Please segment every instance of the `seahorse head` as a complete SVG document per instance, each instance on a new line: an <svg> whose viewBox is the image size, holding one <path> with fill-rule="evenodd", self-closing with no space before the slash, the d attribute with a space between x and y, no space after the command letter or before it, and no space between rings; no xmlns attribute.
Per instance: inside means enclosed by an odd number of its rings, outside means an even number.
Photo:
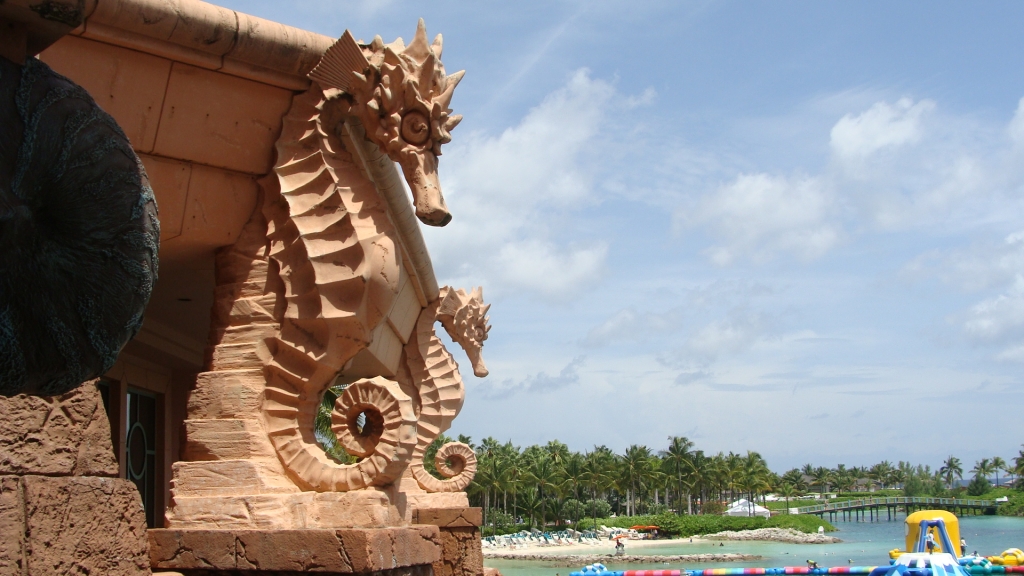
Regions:
<svg viewBox="0 0 1024 576"><path fill-rule="evenodd" d="M464 350L472 363L474 373L478 378L487 376L488 372L482 356L482 348L490 329L488 313L490 306L483 303L482 288L477 288L468 294L462 289L456 290L445 286L440 296L442 301L438 311L438 318L454 342L458 343Z"/></svg>
<svg viewBox="0 0 1024 576"><path fill-rule="evenodd" d="M445 226L452 218L445 203L439 182L437 170L440 146L451 140L450 132L463 118L459 115L452 115L449 107L454 89L464 75L464 70L447 76L441 62L442 36L438 35L432 43L428 45L424 21L420 19L413 41L407 47L401 38L386 46L378 35L370 44L357 43L347 30L325 54L309 76L326 90L340 90L349 100L351 113L359 117L363 123L368 137L401 166L413 195L417 217L427 225Z"/></svg>

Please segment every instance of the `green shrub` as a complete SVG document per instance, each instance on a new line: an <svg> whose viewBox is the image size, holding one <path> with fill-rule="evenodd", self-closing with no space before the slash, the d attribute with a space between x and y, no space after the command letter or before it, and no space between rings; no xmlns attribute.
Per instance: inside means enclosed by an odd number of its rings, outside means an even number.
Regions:
<svg viewBox="0 0 1024 576"><path fill-rule="evenodd" d="M517 533L524 530L530 531L530 526L527 524L518 524L504 527L496 527L486 526L481 528L481 535L485 537L488 536Z"/></svg>
<svg viewBox="0 0 1024 576"><path fill-rule="evenodd" d="M824 526L828 532L837 530L830 523L815 516L801 515L781 515L767 519L760 517L734 517L715 515L695 515L679 516L669 513L665 514L598 519L597 526L604 525L610 527L628 528L635 525L659 525L660 532L669 536L684 537L711 534L728 530L736 531L770 527L791 528L807 533L817 532L818 526Z"/></svg>
<svg viewBox="0 0 1024 576"><path fill-rule="evenodd" d="M654 504L649 506L648 511L648 515L653 515L657 516L668 512L669 510L668 506L658 503L660 504Z"/></svg>
<svg viewBox="0 0 1024 576"><path fill-rule="evenodd" d="M998 514L1006 516L1024 516L1024 493L1016 492L1007 495L1008 501L1000 505L998 509Z"/></svg>
<svg viewBox="0 0 1024 576"><path fill-rule="evenodd" d="M790 528L806 533L816 533L819 526L823 526L826 532L832 532L837 530L833 525L821 518L811 515L787 515L779 515L769 518L766 525L767 527Z"/></svg>
<svg viewBox="0 0 1024 576"><path fill-rule="evenodd" d="M724 503L715 501L710 501L702 504L702 511L704 515L719 515L725 512L726 507Z"/></svg>
<svg viewBox="0 0 1024 576"><path fill-rule="evenodd" d="M609 516L611 512L611 505L604 499L590 499L585 504L586 516L590 517L605 518Z"/></svg>
<svg viewBox="0 0 1024 576"><path fill-rule="evenodd" d="M586 508L583 503L575 499L570 498L565 501L563 505L563 509L566 519L581 519L589 514L589 509Z"/></svg>
<svg viewBox="0 0 1024 576"><path fill-rule="evenodd" d="M975 476L967 486L967 495L970 496L976 497L984 495L991 490L992 487L990 482L985 478L981 476Z"/></svg>

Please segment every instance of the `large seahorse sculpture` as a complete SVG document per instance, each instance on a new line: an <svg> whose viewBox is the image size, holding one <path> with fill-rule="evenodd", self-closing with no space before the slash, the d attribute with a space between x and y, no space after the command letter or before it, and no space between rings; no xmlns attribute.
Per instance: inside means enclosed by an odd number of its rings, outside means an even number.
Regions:
<svg viewBox="0 0 1024 576"><path fill-rule="evenodd" d="M387 315L399 290L400 247L383 198L361 172L343 136L346 124L361 123L367 138L400 164L413 193L417 216L426 224L444 226L450 219L437 178L437 155L461 117L450 115L449 100L463 72L447 76L440 61L441 36L428 46L422 19L413 40L407 48L400 39L386 46L379 38L360 46L347 31L312 72L313 86L293 101L277 145L276 177L264 181L264 206L270 262L268 285L277 295L278 332L266 339L264 420L273 446L289 476L304 490L345 491L391 484L410 466L417 481L427 492L464 490L475 470L475 458L469 446L451 442L437 451L437 469L447 479L440 480L426 472L422 464L429 445L448 428L461 407L464 390L457 365L433 332L437 320L467 352L479 377L487 374L479 352L488 329L482 294L446 288L423 311L404 353L412 386L379 377L350 383L336 403L332 424L343 446L361 459L355 464L338 464L314 440L314 419L323 391L331 385L357 353L369 345L374 330Z"/></svg>

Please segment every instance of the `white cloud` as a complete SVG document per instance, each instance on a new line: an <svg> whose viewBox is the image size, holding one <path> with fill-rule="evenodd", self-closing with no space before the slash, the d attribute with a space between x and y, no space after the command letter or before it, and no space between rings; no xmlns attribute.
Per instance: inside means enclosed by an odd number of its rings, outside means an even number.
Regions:
<svg viewBox="0 0 1024 576"><path fill-rule="evenodd" d="M1002 294L979 302L972 306L964 323L964 329L967 336L973 340L983 342L1005 342L1009 339L1020 339L1024 334L1024 276L1018 274L1012 286Z"/></svg>
<svg viewBox="0 0 1024 576"><path fill-rule="evenodd" d="M1019 145L1024 143L1024 98L1021 98L1015 111L1015 113L1008 127L1008 132L1012 140Z"/></svg>
<svg viewBox="0 0 1024 576"><path fill-rule="evenodd" d="M505 244L496 258L499 268L497 277L512 287L521 288L537 292L556 300L570 299L578 289L591 285L599 279L607 254L607 246L602 243L592 247L575 247L559 248L551 243L533 240L526 240L519 242Z"/></svg>
<svg viewBox="0 0 1024 576"><path fill-rule="evenodd" d="M999 360L1024 361L1024 231L1008 234L1001 242L978 242L966 249L954 250L946 254L935 250L923 254L905 266L904 271L911 278L933 276L969 292L990 294L960 312L949 316L949 320L960 327L965 338L974 344L999 349L995 356Z"/></svg>
<svg viewBox="0 0 1024 576"><path fill-rule="evenodd" d="M601 277L608 249L603 237L586 240L585 235L568 232L567 223L572 223L574 214L600 201L600 191L593 179L599 143L605 135L607 108L616 90L608 83L591 77L586 69L575 72L564 87L549 95L517 125L496 136L481 134L457 134L454 142L446 148L440 169L445 195L454 217L451 225L441 230L427 230L428 241L442 274L484 284L499 294L512 290L529 292L549 299L564 300L593 286Z"/></svg>
<svg viewBox="0 0 1024 576"><path fill-rule="evenodd" d="M715 264L722 266L730 264L745 256L758 260L768 260L778 252L788 252L803 260L812 260L819 257L838 243L842 235L841 225L833 218L836 209L833 197L821 179L798 176L789 178L760 173L741 175L702 200L692 215L679 215L684 225L699 225L709 229L719 242L708 249L706 253Z"/></svg>
<svg viewBox="0 0 1024 576"><path fill-rule="evenodd" d="M747 309L738 309L731 312L727 318L714 321L700 328L688 339L686 347L694 355L711 361L725 354L734 354L748 349L756 343L771 337L774 331L772 320L764 314L751 311Z"/></svg>
<svg viewBox="0 0 1024 576"><path fill-rule="evenodd" d="M655 357L661 365L675 372L675 384L687 385L703 381L712 383L718 379L718 367L727 370L735 368L732 360L744 356L752 349L779 340L777 321L767 314L753 310L744 305L731 309L722 317L686 329L682 343L673 350L660 353ZM730 358L726 363L723 358Z"/></svg>
<svg viewBox="0 0 1024 576"><path fill-rule="evenodd" d="M578 384L580 379L579 370L586 360L586 356L577 356L568 363L555 375L550 375L543 371L526 376L517 382L510 378L499 382L490 382L480 385L478 389L482 391L490 398L505 398L509 396L526 392L533 393L544 393L553 391Z"/></svg>
<svg viewBox="0 0 1024 576"><path fill-rule="evenodd" d="M681 310L677 308L658 313L650 312L640 312L633 306L619 311L603 323L590 329L583 341L584 345L590 347L599 347L615 341L647 341L651 339L682 328L683 320Z"/></svg>
<svg viewBox="0 0 1024 576"><path fill-rule="evenodd" d="M921 120L935 109L935 103L929 99L916 102L905 97L892 104L885 102L877 102L866 111L856 116L848 114L838 121L832 129L830 135L830 145L838 157L847 160L860 161L877 152L918 142L922 134Z"/></svg>
<svg viewBox="0 0 1024 576"><path fill-rule="evenodd" d="M1001 290L1013 284L1018 276L1024 269L1024 231L1020 231L1008 235L999 242L978 242L964 249L953 250L947 254L937 250L930 251L916 258L905 266L905 272L910 276L936 276L946 282L971 292L995 288Z"/></svg>
<svg viewBox="0 0 1024 576"><path fill-rule="evenodd" d="M880 100L858 113L845 113L830 128L823 166L817 171L796 170L790 175L748 168L735 169L724 185L678 207L675 220L681 229L693 228L708 232L709 240L704 253L715 265L724 266L746 261L762 262L787 254L807 263L819 258L847 240L850 234L860 235L930 229L947 233L999 221L1009 222L1022 217L1024 179L1020 152L1024 151L1024 98L1008 124L984 123L972 117L941 114L933 100L902 98L894 102Z"/></svg>

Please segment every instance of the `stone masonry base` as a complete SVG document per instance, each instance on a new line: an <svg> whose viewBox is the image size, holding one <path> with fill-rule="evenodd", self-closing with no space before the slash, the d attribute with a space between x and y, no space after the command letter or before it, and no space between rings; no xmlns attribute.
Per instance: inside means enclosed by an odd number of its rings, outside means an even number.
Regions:
<svg viewBox="0 0 1024 576"><path fill-rule="evenodd" d="M140 576L149 574L145 515L137 488L132 482L118 477L118 466L112 450L109 423L98 391L94 383L87 383L63 395L45 398L28 396L0 397L0 576L43 576L73 574L91 574L109 576Z"/></svg>
<svg viewBox="0 0 1024 576"><path fill-rule="evenodd" d="M430 525L371 529L226 530L198 530L157 529L149 531L150 559L154 571L171 570L190 576L194 574L244 575L306 573L352 575L426 566L429 573L431 565L440 559L441 541L440 528ZM419 569L409 572L410 576L430 576ZM393 574L399 576L405 573L400 571Z"/></svg>
<svg viewBox="0 0 1024 576"><path fill-rule="evenodd" d="M232 570L227 571L215 570L183 570L172 572L156 572L157 575L172 576L301 576L312 573L309 571L266 571ZM338 572L314 572L320 575L328 575L343 574L347 576L432 576L432 566L428 564L368 572L357 574Z"/></svg>
<svg viewBox="0 0 1024 576"><path fill-rule="evenodd" d="M434 576L483 576L484 572L480 528L482 521L482 512L480 508L439 508L414 510L413 520L416 524L437 526L440 530L441 552L440 558L433 563Z"/></svg>

